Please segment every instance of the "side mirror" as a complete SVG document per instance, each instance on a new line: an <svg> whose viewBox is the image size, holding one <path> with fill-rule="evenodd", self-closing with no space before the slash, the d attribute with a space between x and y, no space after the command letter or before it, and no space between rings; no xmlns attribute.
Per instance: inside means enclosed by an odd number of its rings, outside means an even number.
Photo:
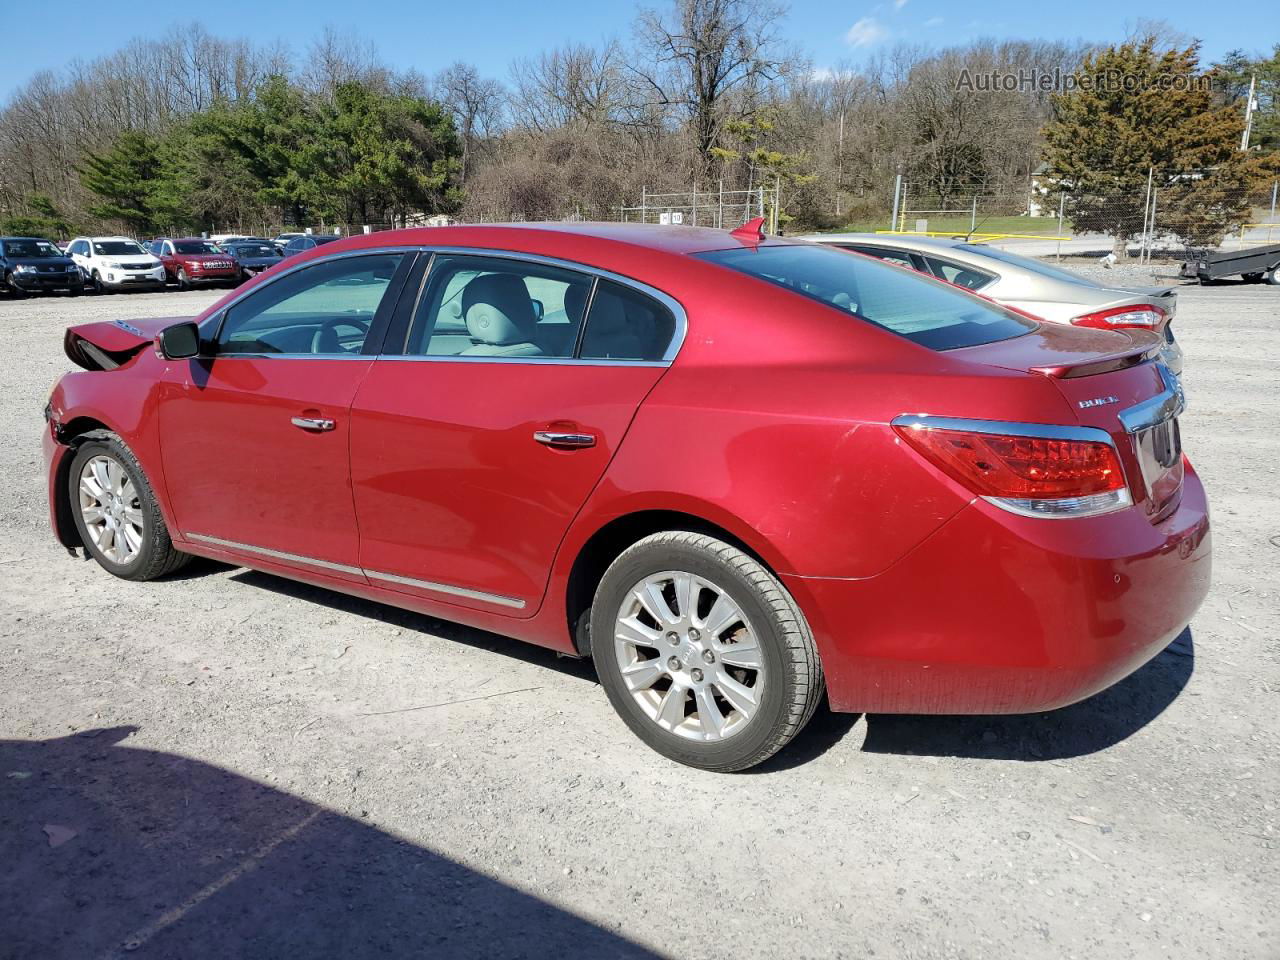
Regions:
<svg viewBox="0 0 1280 960"><path fill-rule="evenodd" d="M184 322L163 329L159 335L159 343L162 354L166 359L175 360L190 358L198 355L200 347L200 335L198 326L193 322Z"/></svg>

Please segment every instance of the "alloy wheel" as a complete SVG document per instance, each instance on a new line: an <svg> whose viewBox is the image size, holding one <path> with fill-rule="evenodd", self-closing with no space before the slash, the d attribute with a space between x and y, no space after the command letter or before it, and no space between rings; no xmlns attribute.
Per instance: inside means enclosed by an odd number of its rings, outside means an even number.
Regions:
<svg viewBox="0 0 1280 960"><path fill-rule="evenodd" d="M111 563L123 566L133 561L141 550L144 540L144 516L137 488L122 464L110 456L98 455L86 461L80 471L78 487L78 502L84 526L98 551Z"/></svg>
<svg viewBox="0 0 1280 960"><path fill-rule="evenodd" d="M706 742L723 740L742 731L750 722L760 704L766 678L763 657L755 632L737 601L719 585L686 571L661 571L632 585L621 605L615 621L615 651L625 687L647 717L664 730L683 738Z"/></svg>

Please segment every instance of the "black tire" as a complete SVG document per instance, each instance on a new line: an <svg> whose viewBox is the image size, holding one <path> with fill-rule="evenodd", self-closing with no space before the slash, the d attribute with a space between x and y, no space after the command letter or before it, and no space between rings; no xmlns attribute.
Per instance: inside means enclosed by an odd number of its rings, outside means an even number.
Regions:
<svg viewBox="0 0 1280 960"><path fill-rule="evenodd" d="M1252 273L1246 273L1242 274L1242 278L1245 283L1256 283L1263 282L1265 278L1265 273L1261 272L1256 272Z"/></svg>
<svg viewBox="0 0 1280 960"><path fill-rule="evenodd" d="M180 290L185 291L190 290L192 286L191 282L184 268L179 268L176 275L177 284Z"/></svg>
<svg viewBox="0 0 1280 960"><path fill-rule="evenodd" d="M1266 278L1268 283L1272 285L1280 286L1280 264L1277 264L1271 268Z"/></svg>
<svg viewBox="0 0 1280 960"><path fill-rule="evenodd" d="M81 295L83 291L83 285L78 285L76 286L72 286L68 288L68 296L73 297L77 297Z"/></svg>
<svg viewBox="0 0 1280 960"><path fill-rule="evenodd" d="M91 273L90 281L92 292L97 295L103 295L108 291L101 278L99 271L95 270Z"/></svg>
<svg viewBox="0 0 1280 960"><path fill-rule="evenodd" d="M28 296L27 291L23 290L14 280L11 273L6 273L4 277L5 285L14 299L24 299Z"/></svg>
<svg viewBox="0 0 1280 960"><path fill-rule="evenodd" d="M793 739L810 719L826 687L812 632L797 604L779 580L759 561L733 545L704 534L685 531L667 531L648 536L625 550L607 569L596 590L591 617L592 654L600 680L615 710L640 739L662 755L687 765L718 772L740 771L762 763ZM755 635L766 681L755 711L738 732L715 741L690 740L661 726L645 712L626 686L614 641L617 617L632 588L649 576L669 571L689 572L718 587L740 608Z"/></svg>
<svg viewBox="0 0 1280 960"><path fill-rule="evenodd" d="M91 434L78 447L69 469L66 493L78 533L86 551L108 572L123 579L134 581L148 581L176 571L190 561L190 556L174 549L152 487L133 453L121 439L114 434L103 431ZM127 563L117 562L109 558L100 550L89 532L80 507L79 486L82 469L89 460L99 456L109 457L122 467L134 486L137 495L135 499L143 517L141 545L136 555Z"/></svg>

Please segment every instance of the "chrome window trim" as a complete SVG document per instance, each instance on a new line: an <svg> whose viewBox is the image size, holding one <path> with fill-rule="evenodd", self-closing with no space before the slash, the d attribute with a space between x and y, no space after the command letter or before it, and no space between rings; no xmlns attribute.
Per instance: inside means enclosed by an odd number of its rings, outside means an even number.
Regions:
<svg viewBox="0 0 1280 960"><path fill-rule="evenodd" d="M687 314L680 302L668 294L641 281L586 264L541 255L503 249L417 245L366 248L338 252L314 258L287 268L249 290L239 293L215 312L204 318L200 325L217 317L216 328L211 339L216 342L228 311L246 298L302 269L336 260L358 256L419 253L432 256L416 293L411 316L416 314L429 277L436 264L436 255L443 254L481 256L538 263L613 281L651 297L672 312L675 324L671 342L661 359L654 361L583 359L572 357L516 358L488 357L419 357L384 352L377 354L342 358L363 359L372 355L379 359L442 362L530 363L551 364L667 367L671 365L685 342L688 330ZM215 354L199 356L196 360L233 357L291 359L325 356L313 354Z"/></svg>
<svg viewBox="0 0 1280 960"><path fill-rule="evenodd" d="M612 281L635 290L656 300L672 313L675 324L671 340L663 356L656 361L636 361L597 359L586 360L574 357L511 358L491 357L458 357L442 356L438 358L382 355L379 359L427 359L449 361L493 362L497 361L546 363L570 365L630 365L667 367L671 365L682 347L688 333L688 319L684 308L674 297L641 281L584 263L506 249L441 246L423 246L418 251L434 255L429 269L424 275L424 285L414 306L415 316L430 272L436 268L436 258L441 255L476 256L536 263ZM587 317L584 316L583 327L585 331Z"/></svg>
<svg viewBox="0 0 1280 960"><path fill-rule="evenodd" d="M196 533L186 533L186 539L197 542L293 563L365 577L447 595L471 599L516 609L523 609L527 605L524 600L447 584L362 568L313 558L297 554Z"/></svg>
<svg viewBox="0 0 1280 960"><path fill-rule="evenodd" d="M890 421L893 427L954 430L1001 435L1008 435L1035 438L1097 442L1105 443L1115 449L1116 445L1112 436L1102 429L1092 427L959 418L921 414L902 414Z"/></svg>
<svg viewBox="0 0 1280 960"><path fill-rule="evenodd" d="M216 325L211 340L216 343L229 310L248 297L265 289L301 270L333 261L367 255L410 254L421 251L419 247L390 246L338 252L292 265L252 288L238 293L230 300L199 322L198 326L217 318ZM248 357L296 358L323 356L315 354L257 354L235 353L221 354L215 353L211 355L200 355L197 359L218 359L237 356ZM362 358L374 355L358 355Z"/></svg>

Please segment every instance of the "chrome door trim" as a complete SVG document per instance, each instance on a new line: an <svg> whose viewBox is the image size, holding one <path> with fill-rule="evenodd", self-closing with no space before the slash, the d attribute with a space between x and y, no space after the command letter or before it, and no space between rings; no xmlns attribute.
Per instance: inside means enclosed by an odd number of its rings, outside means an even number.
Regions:
<svg viewBox="0 0 1280 960"><path fill-rule="evenodd" d="M524 600L467 588L347 565L197 533L188 533L184 536L189 540L284 561L355 575L457 597L467 598L515 609L522 609L527 606Z"/></svg>
<svg viewBox="0 0 1280 960"><path fill-rule="evenodd" d="M1091 427L957 418L922 414L903 414L891 420L891 425L897 427L928 429L942 429L1033 438L1083 441L1104 443L1115 449L1114 439L1103 429Z"/></svg>
<svg viewBox="0 0 1280 960"><path fill-rule="evenodd" d="M294 563L302 564L354 575L363 575L364 571L357 567L308 557L291 553L196 533L186 533L186 539Z"/></svg>
<svg viewBox="0 0 1280 960"><path fill-rule="evenodd" d="M369 570L364 570L365 575L370 578L448 595L471 599L516 609L522 609L527 605L523 600L452 585L418 579L395 574Z"/></svg>

